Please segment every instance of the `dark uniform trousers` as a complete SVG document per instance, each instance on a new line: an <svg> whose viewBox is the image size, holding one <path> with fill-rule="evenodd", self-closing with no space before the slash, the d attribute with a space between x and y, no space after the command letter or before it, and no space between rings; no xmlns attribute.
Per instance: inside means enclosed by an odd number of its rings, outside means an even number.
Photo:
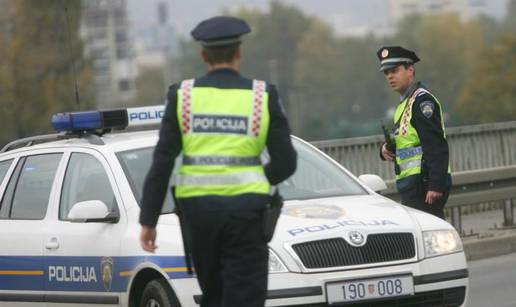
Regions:
<svg viewBox="0 0 516 307"><path fill-rule="evenodd" d="M195 269L201 289L203 293L201 307L244 307L263 307L265 303L268 277L268 245L264 238L263 227L263 209L235 210L223 210L211 211L192 208L185 208L188 236Z"/></svg>
<svg viewBox="0 0 516 307"><path fill-rule="evenodd" d="M404 205L426 212L434 215L441 218L441 219L445 219L444 214L444 207L448 199L449 195L449 190L443 192L443 196L433 203L429 204L425 202L427 191L428 193L428 186L426 182L419 182L407 190L400 193L401 197L401 203Z"/></svg>

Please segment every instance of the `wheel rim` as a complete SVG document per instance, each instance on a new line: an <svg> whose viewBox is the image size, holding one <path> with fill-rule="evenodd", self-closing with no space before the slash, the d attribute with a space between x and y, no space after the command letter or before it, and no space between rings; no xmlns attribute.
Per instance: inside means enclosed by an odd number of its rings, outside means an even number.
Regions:
<svg viewBox="0 0 516 307"><path fill-rule="evenodd" d="M145 307L161 307L161 306L157 300L153 299L149 299L146 304Z"/></svg>

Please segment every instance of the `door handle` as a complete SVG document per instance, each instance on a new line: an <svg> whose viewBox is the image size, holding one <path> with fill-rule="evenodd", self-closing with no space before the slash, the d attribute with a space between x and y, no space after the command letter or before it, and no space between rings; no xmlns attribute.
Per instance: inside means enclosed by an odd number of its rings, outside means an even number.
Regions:
<svg viewBox="0 0 516 307"><path fill-rule="evenodd" d="M51 238L49 242L46 243L45 248L49 250L55 250L59 248L59 243L57 239L57 238L53 237L55 238Z"/></svg>

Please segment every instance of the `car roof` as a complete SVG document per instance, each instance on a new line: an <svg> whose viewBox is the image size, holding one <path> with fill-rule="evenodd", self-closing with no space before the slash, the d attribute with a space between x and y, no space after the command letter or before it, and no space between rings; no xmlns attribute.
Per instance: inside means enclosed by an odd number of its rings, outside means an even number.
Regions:
<svg viewBox="0 0 516 307"><path fill-rule="evenodd" d="M116 152L140 148L155 146L158 140L158 130L148 130L132 131L122 130L103 134L99 136L88 134L81 136L70 136L54 134L54 135L37 136L26 139L29 140L33 138L43 137L43 139L50 139L34 145L25 144L30 141L23 142L14 149L9 149L0 153L0 157L7 155L16 155L17 153L28 152L40 149L56 149L70 147L77 147L90 148L102 151L107 151ZM292 135L292 140L307 144L308 143ZM24 140L24 139L13 141L15 142Z"/></svg>
<svg viewBox="0 0 516 307"><path fill-rule="evenodd" d="M118 152L116 151L128 150L138 148L154 146L158 139L158 130L146 130L144 131L119 132L107 133L100 136L91 135L75 136L54 135L56 140L46 141L38 144L22 146L16 149L8 150L0 155L13 154L41 149L50 149L72 147L82 147L96 149L103 152L104 150Z"/></svg>

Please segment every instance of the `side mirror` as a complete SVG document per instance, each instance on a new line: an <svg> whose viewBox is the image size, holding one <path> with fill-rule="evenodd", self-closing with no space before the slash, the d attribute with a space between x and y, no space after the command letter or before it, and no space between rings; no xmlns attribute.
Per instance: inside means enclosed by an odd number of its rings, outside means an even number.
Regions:
<svg viewBox="0 0 516 307"><path fill-rule="evenodd" d="M361 182L368 187L374 191L377 192L387 189L387 186L383 179L377 175L371 174L363 174L358 177Z"/></svg>
<svg viewBox="0 0 516 307"><path fill-rule="evenodd" d="M107 205L103 201L97 200L90 200L88 201L79 202L73 205L68 215L68 219L73 222L102 222L115 223L119 221L119 214L117 213L109 212Z"/></svg>

